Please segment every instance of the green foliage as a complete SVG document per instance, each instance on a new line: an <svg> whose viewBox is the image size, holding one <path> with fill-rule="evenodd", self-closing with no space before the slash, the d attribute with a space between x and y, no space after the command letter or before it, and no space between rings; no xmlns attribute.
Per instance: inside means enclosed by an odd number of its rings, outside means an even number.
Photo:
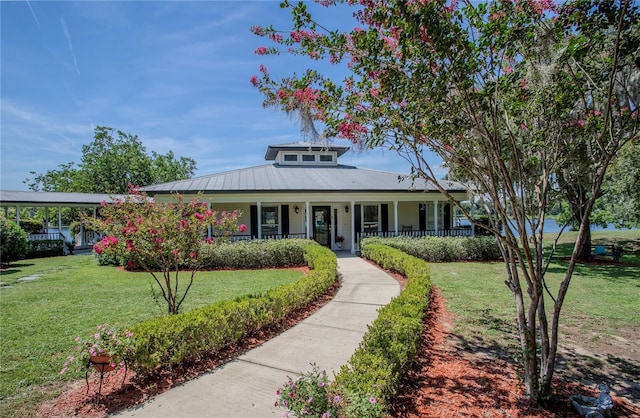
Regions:
<svg viewBox="0 0 640 418"><path fill-rule="evenodd" d="M279 267L299 266L305 264L303 246L306 240L290 239L282 240L257 240L229 242L214 246L204 244L201 253L203 268L208 269L222 269L229 268L252 269Z"/></svg>
<svg viewBox="0 0 640 418"><path fill-rule="evenodd" d="M574 218L580 220L584 232L610 163L625 144L638 140L639 81L637 59L640 48L640 8L632 0L571 0L566 2L494 0L486 2L426 1L391 0L382 2L321 2L325 7L353 8L354 26L347 31L317 19L313 4L284 1L281 6L291 12L290 28L254 27L253 32L275 47L257 48L257 54L289 54L309 58L309 69L274 79L264 65L251 82L265 95L264 105L300 115L304 130L312 135L343 138L363 147L383 147L399 153L409 164L411 174L431 183L472 222L472 214L452 197L446 186L436 176L433 161L442 161L453 178L468 184L474 200L496 222L488 228L498 238L518 314L522 353L526 353L523 376L527 394L538 402L550 394L556 359L560 313L579 253L574 254L563 285L559 287L549 316L540 300L544 296L543 235L540 228L558 193L567 197ZM348 66L348 74L335 79L335 72L319 73L318 59ZM315 130L314 121L322 125L322 133ZM538 350L537 340L549 345ZM499 224L512 226L500 231ZM440 159L428 158L434 152Z"/></svg>
<svg viewBox="0 0 640 418"><path fill-rule="evenodd" d="M237 226L237 220L241 215L238 211L217 213L209 209L206 203L200 203L197 197L186 203L181 195L174 195L175 202L167 204L150 202L148 196L133 187L123 200L118 200L113 204L103 206L100 218L83 217L83 222L91 228L105 234L104 238L93 247L96 254L108 256L100 263L125 261L130 268L140 267L151 274L167 304L169 314L177 314L193 283L195 273L203 267L203 261L200 252L204 245L213 246L225 241L233 232L246 229L245 225ZM180 288L179 275L182 270L190 270L190 277ZM202 241L209 228L216 238L208 238Z"/></svg>
<svg viewBox="0 0 640 418"><path fill-rule="evenodd" d="M329 380L325 371L321 371L315 363L312 363L312 370L302 374L295 378L287 377L288 379L283 386L276 391L278 398L276 405L285 408L294 413L296 417L337 417L339 397L334 397L329 389Z"/></svg>
<svg viewBox="0 0 640 418"><path fill-rule="evenodd" d="M98 326L88 337L75 336L73 355L68 356L60 373L65 374L69 368L75 368L85 371L91 368L91 358L97 356L109 356L109 363L101 366L105 368L109 367L121 371L125 371L127 367L127 363L131 361L134 337L130 331L121 328L119 324L111 325L107 323Z"/></svg>
<svg viewBox="0 0 640 418"><path fill-rule="evenodd" d="M47 257L60 256L64 254L64 242L61 240L32 240L28 242L27 258Z"/></svg>
<svg viewBox="0 0 640 418"><path fill-rule="evenodd" d="M247 295L231 301L222 301L203 308L197 309L181 314L168 316L147 321L134 327L133 331L136 337L135 368L143 375L153 374L162 366L175 365L194 360L201 356L218 352L268 324L276 322L296 309L309 303L325 293L335 281L337 270L336 255L328 249L315 244L305 244L304 249L305 255L316 267L306 276L294 283L281 286L261 294Z"/></svg>
<svg viewBox="0 0 640 418"><path fill-rule="evenodd" d="M407 286L400 295L379 311L378 317L369 328L360 345L347 364L335 378L339 390L362 397L369 395L375 397L382 405L396 395L401 379L418 352L422 332L424 315L428 307L431 285L429 267L424 261L393 248L378 244L362 241L362 255L387 269L401 273L408 278Z"/></svg>
<svg viewBox="0 0 640 418"><path fill-rule="evenodd" d="M39 258L13 264L0 270L1 293L0 324L0 351L2 359L0 370L0 416L10 418L36 416L39 404L58 395L61 381L70 382L84 377L84 373L69 371L63 375L58 374L75 337L90 335L98 323L119 323L128 328L166 313L165 305L149 297L153 279L148 274L98 265L92 255L77 255L63 257ZM210 305L216 301L231 300L243 295L262 293L279 286L297 281L303 276L302 272L291 269L201 271L183 307L184 312ZM24 281L20 279L30 276L35 280Z"/></svg>
<svg viewBox="0 0 640 418"><path fill-rule="evenodd" d="M67 192L110 193L126 193L130 184L141 186L189 178L195 173L196 163L193 159L184 157L176 159L172 151L164 155L153 152L148 156L145 146L137 136L114 130L108 127L98 126L95 130L93 142L83 146L81 163L75 167L73 162L59 165L58 169L41 173L31 172L34 177L25 181L32 190Z"/></svg>
<svg viewBox="0 0 640 418"><path fill-rule="evenodd" d="M602 205L609 216L607 220L619 228L624 227L633 227L640 228L640 142L629 142L621 151L615 159L612 167L608 172L603 186L605 193L602 199Z"/></svg>
<svg viewBox="0 0 640 418"><path fill-rule="evenodd" d="M4 216L0 215L0 264L7 264L17 260L23 259L26 257L28 250L28 240L26 232L14 222L5 218Z"/></svg>
<svg viewBox="0 0 640 418"><path fill-rule="evenodd" d="M492 261L501 259L501 254L495 237L419 237L417 238L400 236L388 238L368 237L362 240L367 244L383 244L400 250L406 253L429 262L476 261Z"/></svg>
<svg viewBox="0 0 640 418"><path fill-rule="evenodd" d="M43 223L41 220L26 218L20 218L20 227L28 234L35 234L40 233L43 229Z"/></svg>

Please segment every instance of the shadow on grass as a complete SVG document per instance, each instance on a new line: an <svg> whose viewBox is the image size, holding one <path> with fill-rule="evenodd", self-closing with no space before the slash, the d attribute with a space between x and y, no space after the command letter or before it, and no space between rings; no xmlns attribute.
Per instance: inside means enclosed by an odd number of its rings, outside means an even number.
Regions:
<svg viewBox="0 0 640 418"><path fill-rule="evenodd" d="M32 263L22 263L18 264L14 263L11 263L11 264L7 266L3 266L0 270L0 276L13 274L18 273L22 271L21 269L27 267L35 265Z"/></svg>
<svg viewBox="0 0 640 418"><path fill-rule="evenodd" d="M637 380L637 376L640 376L640 365L633 363L626 359L608 354L604 357L582 354L566 348L558 354L556 375L568 380L579 382L585 385L594 387L599 384L604 383L608 385L616 395L630 400L637 404L640 403L640 384Z"/></svg>

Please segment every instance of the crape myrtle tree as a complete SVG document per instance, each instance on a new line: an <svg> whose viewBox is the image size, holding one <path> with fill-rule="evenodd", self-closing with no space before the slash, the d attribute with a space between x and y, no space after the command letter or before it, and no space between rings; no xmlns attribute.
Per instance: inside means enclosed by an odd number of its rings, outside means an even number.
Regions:
<svg viewBox="0 0 640 418"><path fill-rule="evenodd" d="M118 199L112 204L103 203L98 220L86 215L82 220L92 228L105 234L104 238L93 247L97 255L113 257L123 261L131 268L141 268L150 273L160 290L162 297L166 302L169 314L177 314L193 283L195 274L202 266L201 250L203 245L216 245L225 240L236 231L246 231L246 225L238 225L237 221L241 214L237 211L216 213L209 208L206 202L199 202L199 196L194 197L189 201L185 201L183 196L175 195L172 203L158 203L151 201L147 195L135 187L131 187L129 193L122 199ZM188 272L189 278L181 282L180 271ZM212 238L206 238L208 231L211 231Z"/></svg>
<svg viewBox="0 0 640 418"><path fill-rule="evenodd" d="M292 28L252 27L252 31L268 42L254 51L260 55L290 54L309 57L311 68L321 59L346 67L346 78L336 79L312 69L281 79L272 78L264 63L250 81L265 95L264 105L300 114L308 130L326 138L339 137L370 147L388 147L407 159L412 175L432 182L446 198L473 222L470 212L441 188L427 159L431 152L440 156L453 178L467 183L477 202L482 202L492 221L485 227L497 237L506 265L506 284L514 296L526 391L533 400L542 401L551 395L551 383L555 367L560 313L587 226L587 220L611 160L625 143L638 140L636 100L623 93L628 90L622 68L621 39L638 25L638 10L628 1L574 1L556 6L551 0L493 1L484 2L429 0L351 0L347 2L321 1L319 6L345 8L352 6L356 27L347 31L337 30L315 21L306 3L282 2L281 7L291 10ZM555 288L544 282L550 254L545 253L543 228L547 212L566 184L561 181L560 170L570 169L578 157L586 168L579 173L588 177L582 220L571 259L560 284ZM637 72L637 63L626 71ZM507 226L501 234L499 224Z"/></svg>

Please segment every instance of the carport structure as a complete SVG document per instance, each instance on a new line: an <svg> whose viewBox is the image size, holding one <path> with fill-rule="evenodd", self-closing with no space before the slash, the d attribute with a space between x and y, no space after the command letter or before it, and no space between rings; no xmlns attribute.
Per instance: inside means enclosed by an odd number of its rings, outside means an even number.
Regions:
<svg viewBox="0 0 640 418"><path fill-rule="evenodd" d="M41 234L31 234L29 239L33 240L56 239L61 239L65 241L71 241L73 237L65 237L62 233L62 219L61 212L62 208L91 208L95 217L97 213L97 209L102 206L103 202L110 203L114 202L117 198L124 199L123 195L117 195L85 193L42 192L28 191L12 191L0 190L0 206L4 211L5 217L8 217L8 212L9 208L16 208L16 223L20 226L20 211L24 208L57 208L57 227L51 227L50 219L48 219L48 211L46 211L46 230ZM81 246L89 244L86 234L81 229L80 240L77 244Z"/></svg>

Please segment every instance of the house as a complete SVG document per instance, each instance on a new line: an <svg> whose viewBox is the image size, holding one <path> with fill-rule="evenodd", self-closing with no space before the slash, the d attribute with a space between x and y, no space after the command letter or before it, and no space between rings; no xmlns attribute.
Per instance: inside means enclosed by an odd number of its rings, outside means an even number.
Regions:
<svg viewBox="0 0 640 418"><path fill-rule="evenodd" d="M202 193L201 199L209 204L212 209L219 212L239 209L243 213L240 222L248 226L246 233L238 235L237 239L297 237L312 238L322 245L335 249L345 249L356 253L359 241L363 236L426 235L472 235L472 229L457 227L452 207L433 185L421 179L411 179L398 174L340 164L338 159L349 150L348 146L328 145L315 143L298 142L269 146L264 157L268 164L183 180L141 187L158 202L172 201L171 194L180 193L187 197ZM444 180L440 183L459 201L468 200L467 191L460 183Z"/></svg>

